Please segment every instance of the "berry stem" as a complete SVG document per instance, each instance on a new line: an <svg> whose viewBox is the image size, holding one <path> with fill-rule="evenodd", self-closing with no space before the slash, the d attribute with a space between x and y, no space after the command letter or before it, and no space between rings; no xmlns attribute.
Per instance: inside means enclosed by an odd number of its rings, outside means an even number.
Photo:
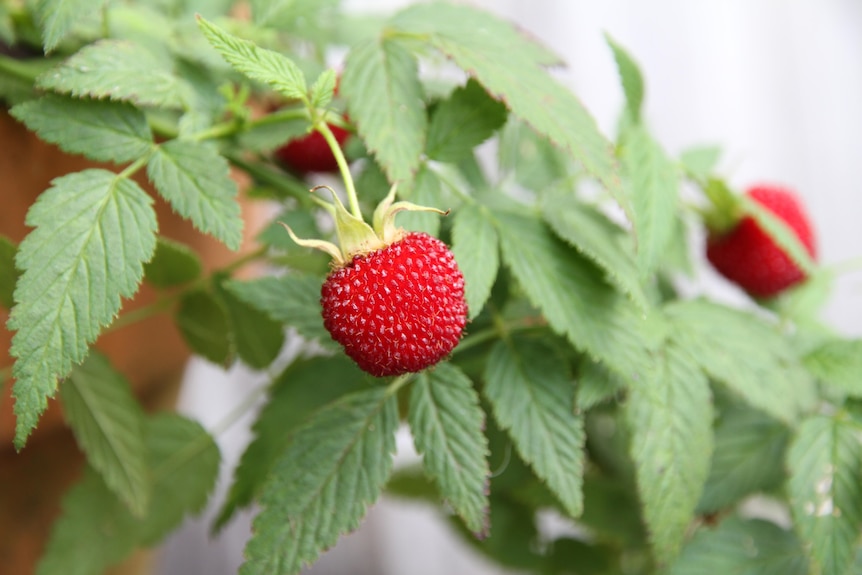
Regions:
<svg viewBox="0 0 862 575"><path fill-rule="evenodd" d="M399 376L390 383L387 388L387 395L391 396L396 394L400 389L412 379L413 373L407 373Z"/></svg>
<svg viewBox="0 0 862 575"><path fill-rule="evenodd" d="M320 121L316 123L316 128L326 140L335 158L345 185L345 189L348 197L348 201L352 215L362 220L362 216L358 201L358 198L348 164L342 150L335 137L328 125L325 121Z"/></svg>

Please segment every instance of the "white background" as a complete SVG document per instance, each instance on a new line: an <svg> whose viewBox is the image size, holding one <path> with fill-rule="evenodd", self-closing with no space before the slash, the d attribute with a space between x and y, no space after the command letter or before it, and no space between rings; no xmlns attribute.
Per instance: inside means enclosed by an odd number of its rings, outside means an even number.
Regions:
<svg viewBox="0 0 862 575"><path fill-rule="evenodd" d="M828 265L862 256L862 2L855 0L617 0L561 0L483 1L474 2L510 19L557 51L569 65L559 75L582 99L605 133L612 134L622 99L613 59L602 38L608 32L638 60L647 81L645 116L659 140L672 155L694 144L720 143L725 151L720 170L737 189L758 182L779 182L796 189L808 205L817 233L821 261ZM485 574L502 572L467 551L430 509L385 499L376 506L359 532L347 538L308 573L315 575L368 574L392 575ZM212 509L202 519L191 521L166 544L160 562L162 575L233 575L242 561L241 552L249 530L250 515L244 514L214 541L207 536ZM239 370L226 375L200 362L191 364L180 408L212 427L256 385L252 376ZM843 275L824 317L845 334L862 335L862 274ZM220 436L225 469L215 504L220 503L231 469L249 436L246 420ZM742 301L742 296L705 268L696 286L722 297ZM345 3L355 10L388 10L407 2L395 0L350 0ZM409 452L409 438L403 438L404 453Z"/></svg>

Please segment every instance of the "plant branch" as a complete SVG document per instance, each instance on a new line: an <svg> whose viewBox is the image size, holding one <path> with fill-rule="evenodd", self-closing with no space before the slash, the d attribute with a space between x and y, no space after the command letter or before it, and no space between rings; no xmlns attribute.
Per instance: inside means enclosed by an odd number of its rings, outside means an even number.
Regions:
<svg viewBox="0 0 862 575"><path fill-rule="evenodd" d="M183 289L164 296L153 303L125 313L120 316L102 331L102 335L147 319L170 309L184 294L201 288L211 281L215 275L231 275L236 271L244 266L264 258L269 250L266 246L262 246L255 250L239 257L224 267L202 276L196 280L186 285Z"/></svg>
<svg viewBox="0 0 862 575"><path fill-rule="evenodd" d="M528 317L506 322L502 320L495 322L494 326L465 337L452 352L453 356L487 342L501 338L506 338L513 333L534 330L545 329L544 318L538 317Z"/></svg>

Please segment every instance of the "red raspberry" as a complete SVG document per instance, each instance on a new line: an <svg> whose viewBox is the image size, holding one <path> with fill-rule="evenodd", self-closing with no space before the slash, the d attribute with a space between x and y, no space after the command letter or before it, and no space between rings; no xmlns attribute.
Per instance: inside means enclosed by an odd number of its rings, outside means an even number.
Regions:
<svg viewBox="0 0 862 575"><path fill-rule="evenodd" d="M287 168L301 175L311 172L338 172L338 164L324 137L319 132L315 131L300 138L292 140L275 151L275 158ZM328 124L338 144L343 148L350 134L347 130L332 124Z"/></svg>
<svg viewBox="0 0 862 575"><path fill-rule="evenodd" d="M719 235L713 234L708 238L707 257L717 271L753 296L764 298L774 296L805 278L805 274L792 260L760 227L752 216L744 216L730 232ZM816 257L814 235L804 208L791 191L774 186L756 186L749 189L746 194L783 221L796 235L812 257Z"/></svg>
<svg viewBox="0 0 862 575"><path fill-rule="evenodd" d="M413 232L383 248L354 258L349 263L331 272L322 287L321 300L325 327L351 358L365 371L377 377L389 376L418 371L435 364L449 354L459 341L467 318L467 306L464 297L464 280L451 252L443 242L426 234Z"/></svg>

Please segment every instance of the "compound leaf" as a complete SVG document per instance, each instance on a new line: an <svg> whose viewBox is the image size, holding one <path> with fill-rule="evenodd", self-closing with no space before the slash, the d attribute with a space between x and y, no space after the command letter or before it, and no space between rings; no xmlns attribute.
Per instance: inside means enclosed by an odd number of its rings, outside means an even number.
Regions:
<svg viewBox="0 0 862 575"><path fill-rule="evenodd" d="M489 297L499 269L499 243L497 231L490 216L483 207L473 204L462 206L455 214L452 231L452 251L465 279L465 293L470 319L478 316Z"/></svg>
<svg viewBox="0 0 862 575"><path fill-rule="evenodd" d="M398 417L397 402L384 388L373 388L345 396L319 411L292 435L288 445L275 464L260 498L262 510L253 523L254 534L245 548L246 563L240 569L240 574L293 575L299 573L304 566L315 560L322 551L334 545L340 535L356 528L369 506L377 499L391 471Z"/></svg>
<svg viewBox="0 0 862 575"><path fill-rule="evenodd" d="M490 472L488 464L488 442L483 432L485 415L479 404L479 398L469 378L455 366L444 362L420 374L411 389L408 419L417 451L422 454L425 472L433 478L439 487L440 492L463 520L470 531L477 534L488 534L488 485Z"/></svg>
<svg viewBox="0 0 862 575"><path fill-rule="evenodd" d="M791 434L784 425L760 411L743 405L735 405L722 413L715 431L715 442L710 471L698 508L699 512L715 512L732 505L747 495L779 486L784 478L784 461Z"/></svg>
<svg viewBox="0 0 862 575"><path fill-rule="evenodd" d="M198 19L199 27L212 46L218 51L231 66L251 79L265 83L289 99L308 100L306 80L302 71L292 60L277 52L262 48L249 41L237 37L199 16Z"/></svg>
<svg viewBox="0 0 862 575"><path fill-rule="evenodd" d="M624 132L621 150L623 170L627 178L625 187L631 200L633 221L637 234L637 262L642 277L646 277L659 267L672 239L677 210L679 175L675 165L641 124L633 124Z"/></svg>
<svg viewBox="0 0 862 575"><path fill-rule="evenodd" d="M542 221L528 215L494 210L493 215L500 239L503 259L519 282L531 301L542 310L551 327L556 331L566 335L572 344L604 362L626 378L637 377L641 373L651 369L652 361L647 351L651 343L645 330L646 322L631 302L606 284L594 266L552 234Z"/></svg>
<svg viewBox="0 0 862 575"><path fill-rule="evenodd" d="M14 293L17 304L10 314L9 327L16 331L10 353L17 359L13 371L15 382L16 446L21 447L57 388L58 381L85 358L90 344L119 311L122 297L129 297L135 293L143 275L143 264L150 259L155 248L156 219L151 198L135 183L106 170L91 169L54 179L51 188L42 194L28 212L26 223L35 228L20 245L16 264L23 271Z"/></svg>
<svg viewBox="0 0 862 575"><path fill-rule="evenodd" d="M128 103L85 99L78 99L50 94L41 98L20 104L11 110L12 115L23 122L43 140L56 144L66 152L82 154L94 160L122 163L134 160L145 155L152 145L152 134L143 113Z"/></svg>
<svg viewBox="0 0 862 575"><path fill-rule="evenodd" d="M151 481L148 475L143 413L125 378L113 368L105 357L97 353L91 353L83 364L76 367L60 387L60 394L65 416L74 434L78 444L85 452L88 462L102 477L106 486L124 502L135 516L140 517L146 512L150 498Z"/></svg>
<svg viewBox="0 0 862 575"><path fill-rule="evenodd" d="M492 407L494 415L501 428L507 430L518 452L557 497L572 517L580 516L583 508L583 486L585 432L582 418L574 412L575 382L554 350L541 342L522 338L510 342L500 342L492 349L484 376L486 381L484 392Z"/></svg>
<svg viewBox="0 0 862 575"><path fill-rule="evenodd" d="M862 469L862 447L859 440L857 426L842 418L816 415L805 420L799 427L788 452L787 463L790 476L787 484L790 503L797 531L808 548L809 554L820 573L846 573L855 557L862 523L862 484L859 480Z"/></svg>
<svg viewBox="0 0 862 575"><path fill-rule="evenodd" d="M775 329L748 313L700 300L672 303L666 307L666 313L674 327L671 331L678 346L687 353L713 378L723 383L742 397L751 405L787 423L795 422L799 413L814 402L814 389L787 342Z"/></svg>
<svg viewBox="0 0 862 575"><path fill-rule="evenodd" d="M796 535L770 522L758 519L743 519L736 517L728 517L715 529L700 529L684 549L669 571L669 575L712 575L719 573L726 575L808 575L808 566L802 547Z"/></svg>
<svg viewBox="0 0 862 575"><path fill-rule="evenodd" d="M143 106L182 108L186 101L189 88L173 71L172 64L141 45L119 40L100 40L81 49L57 67L42 74L37 80L37 87L79 97L128 101Z"/></svg>
<svg viewBox="0 0 862 575"><path fill-rule="evenodd" d="M505 123L507 114L505 105L489 96L478 82L471 79L463 86L456 89L449 98L438 105L432 114L428 130L426 145L427 155L432 159L445 162L456 162L470 155L473 149L486 140Z"/></svg>
<svg viewBox="0 0 862 575"><path fill-rule="evenodd" d="M44 49L46 53L51 52L69 33L75 24L96 11L104 4L104 0L39 0L36 4L36 13L42 33Z"/></svg>
<svg viewBox="0 0 862 575"><path fill-rule="evenodd" d="M862 340L858 339L848 340L836 338L829 340L807 354L803 360L805 367L816 377L825 383L854 397L862 397Z"/></svg>
<svg viewBox="0 0 862 575"><path fill-rule="evenodd" d="M62 514L54 526L44 554L37 568L36 575L90 575L104 572L107 567L120 561L136 548L153 546L180 524L185 514L201 512L218 477L220 457L218 448L212 438L199 424L175 414L161 414L145 421L145 434L149 453L148 464L153 482L151 503L144 518L136 518L106 485L98 474L88 467L83 477L63 498Z"/></svg>
<svg viewBox="0 0 862 575"><path fill-rule="evenodd" d="M223 242L231 249L238 249L242 240L243 223L239 205L236 200L237 185L229 176L228 162L210 146L191 141L173 140L159 146L149 162L147 170L149 177L159 192L181 216L189 218L200 231L211 234Z"/></svg>
<svg viewBox="0 0 862 575"><path fill-rule="evenodd" d="M643 506L644 520L648 529L655 555L659 563L666 563L676 555L691 521L708 475L713 442L712 431L712 406L708 381L693 361L670 344L661 353L659 369L652 375L630 385L626 414L631 434L631 454L636 466L636 479Z"/></svg>
<svg viewBox="0 0 862 575"><path fill-rule="evenodd" d="M579 200L570 186L556 185L546 190L541 197L542 215L557 235L601 267L611 281L618 285L640 308L645 310L650 306L642 286L631 238L596 209L585 204Z"/></svg>
<svg viewBox="0 0 862 575"><path fill-rule="evenodd" d="M398 42L375 39L363 43L352 50L345 63L345 69L341 78L340 93L346 98L350 116L364 142L382 168L391 182L409 180L418 169L426 138L427 121L418 74L418 65L415 57Z"/></svg>
<svg viewBox="0 0 862 575"><path fill-rule="evenodd" d="M259 493L272 467L285 447L294 431L317 410L345 395L358 389L365 375L344 355L332 357L316 357L294 361L272 385L269 399L261 411L252 428L255 436L243 454L234 473L234 480L225 503L216 520L215 529L225 525L237 509L249 505Z"/></svg>
<svg viewBox="0 0 862 575"><path fill-rule="evenodd" d="M435 3L414 5L397 14L390 22L395 29L417 36L447 56L482 84L491 96L505 103L511 112L531 125L535 130L566 150L603 184L628 213L629 203L622 191L611 145L599 131L595 121L580 101L565 87L545 71L547 52L507 23L486 12L461 4Z"/></svg>

